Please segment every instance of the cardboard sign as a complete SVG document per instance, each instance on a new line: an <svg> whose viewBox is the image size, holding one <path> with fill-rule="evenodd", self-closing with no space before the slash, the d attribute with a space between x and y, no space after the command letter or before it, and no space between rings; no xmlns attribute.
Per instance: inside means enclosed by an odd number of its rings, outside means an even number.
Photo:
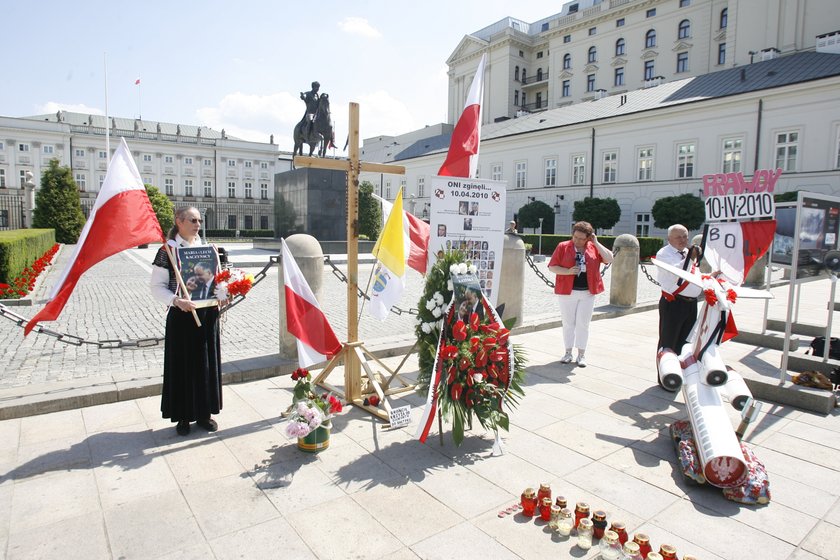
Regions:
<svg viewBox="0 0 840 560"><path fill-rule="evenodd" d="M772 219L775 215L775 205L773 195L768 192L760 192L756 193L742 193L733 195L715 196L708 197L704 202L706 222L714 222L734 220L741 221L755 219Z"/></svg>
<svg viewBox="0 0 840 560"><path fill-rule="evenodd" d="M409 425L411 418L410 405L393 408L389 411L389 420L392 428L397 428Z"/></svg>

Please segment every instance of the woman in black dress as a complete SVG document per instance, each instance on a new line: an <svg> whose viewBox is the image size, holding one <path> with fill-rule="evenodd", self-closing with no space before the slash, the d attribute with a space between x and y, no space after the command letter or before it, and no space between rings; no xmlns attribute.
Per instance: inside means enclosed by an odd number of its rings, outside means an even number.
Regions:
<svg viewBox="0 0 840 560"><path fill-rule="evenodd" d="M214 433L218 428L217 423L211 418L211 414L218 414L222 406L220 340L218 323L219 307L214 306L197 309L194 303L178 288L175 274L165 250L162 246L153 261L151 287L154 298L169 307L166 322L164 368L161 406L162 416L178 423L176 429L178 434L183 436L190 433L190 421L207 430ZM202 222L199 211L193 207L178 208L175 213L175 224L167 237L181 247L197 246L202 244L199 234ZM192 314L193 309L197 313L202 327L197 327Z"/></svg>

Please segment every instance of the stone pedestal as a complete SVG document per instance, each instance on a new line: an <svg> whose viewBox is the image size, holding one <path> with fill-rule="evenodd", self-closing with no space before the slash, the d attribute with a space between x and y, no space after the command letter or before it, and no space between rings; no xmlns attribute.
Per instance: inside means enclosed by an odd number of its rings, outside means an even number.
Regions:
<svg viewBox="0 0 840 560"><path fill-rule="evenodd" d="M512 327L521 325L523 321L523 316L525 260L525 247L522 238L516 235L505 234L501 272L497 302L497 306L505 305L502 317L503 321L513 317L517 319Z"/></svg>
<svg viewBox="0 0 840 560"><path fill-rule="evenodd" d="M346 216L347 216L346 173L341 171L307 168L303 168L275 174L275 197L274 201L275 225L275 237L279 238L296 233L305 233L313 236L321 241L346 241L347 237Z"/></svg>
<svg viewBox="0 0 840 560"><path fill-rule="evenodd" d="M302 234L296 234L286 238L287 245L298 266L316 298L320 302L321 289L323 284L324 256L320 244L313 236ZM290 334L287 329L285 297L285 286L283 280L283 265L282 258L278 264L279 307L279 353L281 357L297 361L297 349L295 337Z"/></svg>
<svg viewBox="0 0 840 560"><path fill-rule="evenodd" d="M637 302L637 293L639 269L639 261L640 247L637 238L629 234L622 234L616 238L613 246L614 260L611 268L610 297L610 305L625 307L634 307Z"/></svg>

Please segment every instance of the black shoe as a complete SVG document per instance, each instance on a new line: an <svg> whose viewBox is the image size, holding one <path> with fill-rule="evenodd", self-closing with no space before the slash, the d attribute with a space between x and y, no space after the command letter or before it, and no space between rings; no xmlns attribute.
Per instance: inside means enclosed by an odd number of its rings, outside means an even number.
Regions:
<svg viewBox="0 0 840 560"><path fill-rule="evenodd" d="M189 434L191 430L189 421L179 421L176 427L176 431L178 435L185 436Z"/></svg>
<svg viewBox="0 0 840 560"><path fill-rule="evenodd" d="M218 428L218 424L211 417L206 419L197 421L197 424L209 432L215 432Z"/></svg>

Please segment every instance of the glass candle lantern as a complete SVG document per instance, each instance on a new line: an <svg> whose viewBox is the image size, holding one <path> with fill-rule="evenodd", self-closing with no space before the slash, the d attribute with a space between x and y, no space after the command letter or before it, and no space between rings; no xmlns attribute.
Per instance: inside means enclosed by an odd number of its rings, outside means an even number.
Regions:
<svg viewBox="0 0 840 560"><path fill-rule="evenodd" d="M551 505L550 510L550 515L549 526L552 530L557 531L557 525L561 517L562 508L561 508L556 505Z"/></svg>
<svg viewBox="0 0 840 560"><path fill-rule="evenodd" d="M574 525L577 529L581 520L589 517L589 513L590 509L588 504L584 502L577 502L575 510L575 520Z"/></svg>
<svg viewBox="0 0 840 560"><path fill-rule="evenodd" d="M623 555L624 560L645 560L641 553L639 545L634 541L629 541L623 545Z"/></svg>
<svg viewBox="0 0 840 560"><path fill-rule="evenodd" d="M583 550L588 550L592 547L593 535L593 528L592 521L587 518L581 518L578 523L577 530L577 546Z"/></svg>
<svg viewBox="0 0 840 560"><path fill-rule="evenodd" d="M651 551L648 554L645 558L647 559L645 560L663 560L662 556L659 553Z"/></svg>
<svg viewBox="0 0 840 560"><path fill-rule="evenodd" d="M653 551L650 544L650 540L648 535L643 533L636 533L634 536L634 541L639 545L640 551L642 558L647 558L648 554Z"/></svg>
<svg viewBox="0 0 840 560"><path fill-rule="evenodd" d="M618 535L620 544L622 545L626 543L629 539L626 529L625 524L620 521L616 521L611 524L610 530L615 531Z"/></svg>
<svg viewBox="0 0 840 560"><path fill-rule="evenodd" d="M660 548L659 553L663 560L677 560L677 556L676 549L673 545L663 544Z"/></svg>
<svg viewBox="0 0 840 560"><path fill-rule="evenodd" d="M567 501L565 497L563 496L557 496L555 501L555 505L559 506L561 509L567 507Z"/></svg>
<svg viewBox="0 0 840 560"><path fill-rule="evenodd" d="M541 498L539 505L540 517L543 521L549 522L551 518L552 501L550 496Z"/></svg>
<svg viewBox="0 0 840 560"><path fill-rule="evenodd" d="M571 533L574 523L571 511L567 508L562 508L560 512L560 516L558 519L556 532L561 536L568 537Z"/></svg>
<svg viewBox="0 0 840 560"><path fill-rule="evenodd" d="M548 483L541 483L537 494L538 502L541 504L544 498L548 498L551 499L552 494L550 486Z"/></svg>
<svg viewBox="0 0 840 560"><path fill-rule="evenodd" d="M594 530L594 538L599 539L603 538L604 532L607 528L606 513L602 510L595 510L592 515L592 519Z"/></svg>
<svg viewBox="0 0 840 560"><path fill-rule="evenodd" d="M618 535L614 531L608 530L603 533L603 539L602 537L599 543L600 557L603 560L621 560L621 546L618 539Z"/></svg>
<svg viewBox="0 0 840 560"><path fill-rule="evenodd" d="M529 517L533 517L537 506L537 500L536 493L533 488L526 488L521 495L521 502L523 510L523 515Z"/></svg>

